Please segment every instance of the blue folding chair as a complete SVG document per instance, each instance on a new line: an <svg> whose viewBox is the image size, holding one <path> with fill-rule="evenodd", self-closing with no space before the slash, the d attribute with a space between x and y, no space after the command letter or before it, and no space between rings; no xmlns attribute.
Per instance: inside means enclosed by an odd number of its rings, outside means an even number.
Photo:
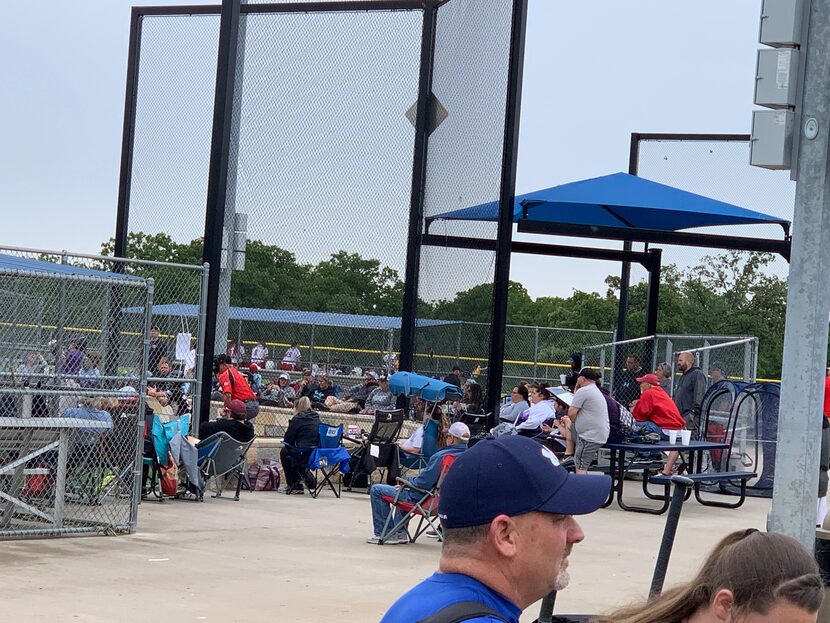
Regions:
<svg viewBox="0 0 830 623"><path fill-rule="evenodd" d="M343 428L342 424L336 427L320 423L318 427L318 447L311 450L308 462L309 469L315 471L315 478L318 482L314 490L310 492L315 499L327 484L338 499L340 497L342 482L338 480L336 489L332 478L339 473L348 473L350 468L349 464L351 456L342 444ZM318 472L322 477L322 481L317 476Z"/></svg>
<svg viewBox="0 0 830 623"><path fill-rule="evenodd" d="M416 454L401 451L401 460L402 474L412 470L420 471L425 467L429 459L438 449L438 439L440 432L440 422L430 418L423 424L424 428L421 451L420 453Z"/></svg>

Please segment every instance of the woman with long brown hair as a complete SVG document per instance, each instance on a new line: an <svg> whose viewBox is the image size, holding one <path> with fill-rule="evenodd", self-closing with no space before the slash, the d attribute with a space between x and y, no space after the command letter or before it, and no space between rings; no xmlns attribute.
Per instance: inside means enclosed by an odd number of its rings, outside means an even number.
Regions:
<svg viewBox="0 0 830 623"><path fill-rule="evenodd" d="M764 533L753 529L733 532L720 541L707 558L698 574L692 581L671 589L648 601L628 606L612 614L595 618L595 623L814 623L822 601L824 589L817 565L812 555L793 538L777 533Z"/></svg>

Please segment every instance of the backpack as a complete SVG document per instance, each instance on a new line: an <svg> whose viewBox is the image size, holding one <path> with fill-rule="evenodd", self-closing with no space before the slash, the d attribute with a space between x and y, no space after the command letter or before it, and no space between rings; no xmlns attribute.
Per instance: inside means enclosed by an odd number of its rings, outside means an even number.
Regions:
<svg viewBox="0 0 830 623"><path fill-rule="evenodd" d="M628 408L619 403L619 417L621 430L624 436L628 436L633 430L635 425L635 421L632 414Z"/></svg>
<svg viewBox="0 0 830 623"><path fill-rule="evenodd" d="M278 465L264 459L262 463L254 463L249 466L247 472L248 480L252 491L275 491L279 488L281 480L280 473Z"/></svg>
<svg viewBox="0 0 830 623"><path fill-rule="evenodd" d="M450 605L419 621L416 623L459 623L473 619L487 616L496 619L505 623L509 623L507 619L491 608L483 604L476 602L459 602Z"/></svg>

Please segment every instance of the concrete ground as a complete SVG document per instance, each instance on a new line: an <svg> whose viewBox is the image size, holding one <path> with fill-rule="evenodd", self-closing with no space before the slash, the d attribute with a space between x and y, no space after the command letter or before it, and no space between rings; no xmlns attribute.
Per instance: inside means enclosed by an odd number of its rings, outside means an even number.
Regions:
<svg viewBox="0 0 830 623"><path fill-rule="evenodd" d="M441 544L423 537L415 545L377 546L364 543L372 529L367 495L345 492L340 500L325 492L317 499L271 492L243 493L241 501L208 499L202 504L187 501L145 502L141 505L138 534L127 536L70 538L0 542L2 617L5 621L119 623L181 623L192 621L255 623L336 621L340 623L364 623L377 620L396 597L436 569ZM646 595L666 517L622 512L616 505L580 519L587 539L573 550L571 565L571 586L559 595L556 612L599 612ZM691 577L709 548L721 537L736 528L764 528L770 501L751 499L739 510L708 508L691 501L685 505L669 570L668 583ZM521 621L533 621L538 614L538 604L528 609ZM631 481L630 493L634 496L638 483Z"/></svg>

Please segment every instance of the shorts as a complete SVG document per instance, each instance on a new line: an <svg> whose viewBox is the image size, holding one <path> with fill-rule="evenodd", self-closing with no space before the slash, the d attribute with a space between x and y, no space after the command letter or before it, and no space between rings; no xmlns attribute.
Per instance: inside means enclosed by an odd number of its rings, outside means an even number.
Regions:
<svg viewBox="0 0 830 623"><path fill-rule="evenodd" d="M587 470L591 466L592 462L598 459L599 451L603 444L585 440L577 435L576 440L574 456L574 465L577 470Z"/></svg>

